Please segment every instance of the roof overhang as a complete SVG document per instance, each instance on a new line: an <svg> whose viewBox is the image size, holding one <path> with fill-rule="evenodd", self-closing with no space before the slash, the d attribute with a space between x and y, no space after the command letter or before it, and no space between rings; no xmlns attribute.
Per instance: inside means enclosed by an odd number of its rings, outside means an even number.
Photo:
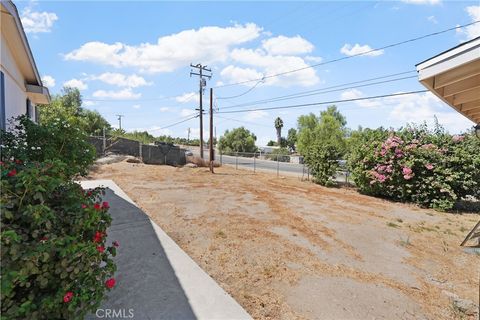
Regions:
<svg viewBox="0 0 480 320"><path fill-rule="evenodd" d="M480 123L480 37L477 37L427 60L417 65L417 69L419 80L425 87L457 111L475 123Z"/></svg>
<svg viewBox="0 0 480 320"><path fill-rule="evenodd" d="M50 101L50 96L49 91L47 87L41 86L31 85L27 84L26 86L26 90L28 98L34 103L37 104L48 104Z"/></svg>
<svg viewBox="0 0 480 320"><path fill-rule="evenodd" d="M20 70L25 80L25 84L28 92L28 86L34 86L43 87L42 81L37 68L25 33L16 7L11 0L1 0L1 18L0 20L2 32L10 48ZM48 89L42 91L45 96L41 99L35 99L38 101L46 101L46 103L50 102L50 97ZM33 103L36 100L31 99Z"/></svg>

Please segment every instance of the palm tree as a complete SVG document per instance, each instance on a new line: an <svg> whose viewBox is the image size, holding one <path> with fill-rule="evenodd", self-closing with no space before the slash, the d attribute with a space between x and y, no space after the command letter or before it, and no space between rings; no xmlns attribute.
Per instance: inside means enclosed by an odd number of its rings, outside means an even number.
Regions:
<svg viewBox="0 0 480 320"><path fill-rule="evenodd" d="M279 117L278 116L275 120L274 124L277 132L277 143L279 147L281 144L281 132L283 125L283 120Z"/></svg>

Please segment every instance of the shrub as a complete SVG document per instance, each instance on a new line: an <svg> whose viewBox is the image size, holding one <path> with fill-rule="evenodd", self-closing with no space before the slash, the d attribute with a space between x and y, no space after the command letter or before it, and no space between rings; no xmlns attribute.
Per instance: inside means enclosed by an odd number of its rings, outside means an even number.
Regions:
<svg viewBox="0 0 480 320"><path fill-rule="evenodd" d="M106 231L112 221L108 213L108 203L101 203L102 189L84 192L79 184L73 182L72 177L86 170L92 158L92 150L86 149L80 133L61 122L51 127L38 126L21 118L14 132L2 134L2 154L0 187L2 191L0 198L1 220L0 224L1 262L1 319L81 319L88 312L97 309L107 289L111 288L115 266L111 257L116 255L115 245L106 246Z"/></svg>
<svg viewBox="0 0 480 320"><path fill-rule="evenodd" d="M95 149L91 144L87 142L87 136L84 131L73 125L68 121L62 118L57 118L53 121L43 125L37 125L25 116L21 116L12 123L12 130L8 132L1 132L2 150L2 159L14 158L24 162L33 161L40 162L57 159L66 164L65 173L67 178L71 178L78 174L83 175L87 174L89 166L92 164L95 158Z"/></svg>
<svg viewBox="0 0 480 320"><path fill-rule="evenodd" d="M265 156L266 159L274 161L277 161L277 158L279 162L290 162L290 153L288 149L282 147L282 148L275 149L270 153Z"/></svg>
<svg viewBox="0 0 480 320"><path fill-rule="evenodd" d="M372 195L384 197L395 200L413 202L425 207L429 207L441 210L447 210L452 208L457 200L469 195L478 197L480 192L480 143L472 133L459 136L452 136L444 132L438 125L432 132L425 125L416 127L410 126L402 130L388 132L382 129L374 130L366 130L355 137L356 143L352 143L348 161L354 181L361 192Z"/></svg>
<svg viewBox="0 0 480 320"><path fill-rule="evenodd" d="M101 190L95 190L85 193L77 183L65 182L65 164L55 161L42 163L34 162L25 165L19 161L2 163L1 198L2 218L1 222L2 266L2 316L14 319L20 318L57 319L81 318L87 311L93 310L98 306L105 291L104 282L113 275L115 267L109 255L115 255L115 246L105 247L105 233L111 219L107 212L108 203L100 204Z"/></svg>

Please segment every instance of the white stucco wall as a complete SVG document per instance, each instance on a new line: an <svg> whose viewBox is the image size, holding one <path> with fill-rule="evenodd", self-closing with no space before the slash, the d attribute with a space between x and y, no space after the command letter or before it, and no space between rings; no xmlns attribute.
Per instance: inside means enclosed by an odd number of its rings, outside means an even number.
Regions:
<svg viewBox="0 0 480 320"><path fill-rule="evenodd" d="M9 48L8 44L2 32L1 41L0 69L4 73L5 89L5 116L7 125L8 127L8 120L13 117L17 117L20 115L26 114L26 104L27 96L25 86L25 80L20 71ZM32 102L32 115L31 119L35 121L35 107Z"/></svg>

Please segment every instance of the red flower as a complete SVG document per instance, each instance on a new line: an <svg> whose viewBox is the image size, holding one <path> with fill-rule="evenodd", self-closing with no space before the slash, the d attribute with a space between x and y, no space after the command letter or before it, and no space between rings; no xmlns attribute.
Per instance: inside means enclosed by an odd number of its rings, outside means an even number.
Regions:
<svg viewBox="0 0 480 320"><path fill-rule="evenodd" d="M0 165L3 166L5 163L2 161L0 161Z"/></svg>
<svg viewBox="0 0 480 320"><path fill-rule="evenodd" d="M105 283L105 286L110 289L114 287L116 282L114 278L112 278L108 279Z"/></svg>
<svg viewBox="0 0 480 320"><path fill-rule="evenodd" d="M15 162L17 164L22 164L22 161L18 159L16 159Z"/></svg>
<svg viewBox="0 0 480 320"><path fill-rule="evenodd" d="M72 299L74 294L72 293L74 292L70 292L70 291L66 293L63 298L64 303L67 303L71 301Z"/></svg>
<svg viewBox="0 0 480 320"><path fill-rule="evenodd" d="M102 205L103 208L108 209L109 207L109 203L107 202L103 202Z"/></svg>
<svg viewBox="0 0 480 320"><path fill-rule="evenodd" d="M41 238L40 237L40 241L47 241L48 239L49 238L45 236Z"/></svg>
<svg viewBox="0 0 480 320"><path fill-rule="evenodd" d="M93 241L97 243L102 241L103 235L103 233L98 231L95 234Z"/></svg>
<svg viewBox="0 0 480 320"><path fill-rule="evenodd" d="M8 172L7 176L10 177L12 177L16 175L17 173L16 169L13 169L9 172Z"/></svg>
<svg viewBox="0 0 480 320"><path fill-rule="evenodd" d="M119 247L119 245L118 241L113 241L113 246L115 247Z"/></svg>
<svg viewBox="0 0 480 320"><path fill-rule="evenodd" d="M94 208L94 209L99 210L101 209L101 207L99 203L95 203Z"/></svg>
<svg viewBox="0 0 480 320"><path fill-rule="evenodd" d="M103 246L97 246L97 251L101 253L103 253L105 251L105 247Z"/></svg>
<svg viewBox="0 0 480 320"><path fill-rule="evenodd" d="M87 208L87 205L83 204L80 206L84 209Z"/></svg>

